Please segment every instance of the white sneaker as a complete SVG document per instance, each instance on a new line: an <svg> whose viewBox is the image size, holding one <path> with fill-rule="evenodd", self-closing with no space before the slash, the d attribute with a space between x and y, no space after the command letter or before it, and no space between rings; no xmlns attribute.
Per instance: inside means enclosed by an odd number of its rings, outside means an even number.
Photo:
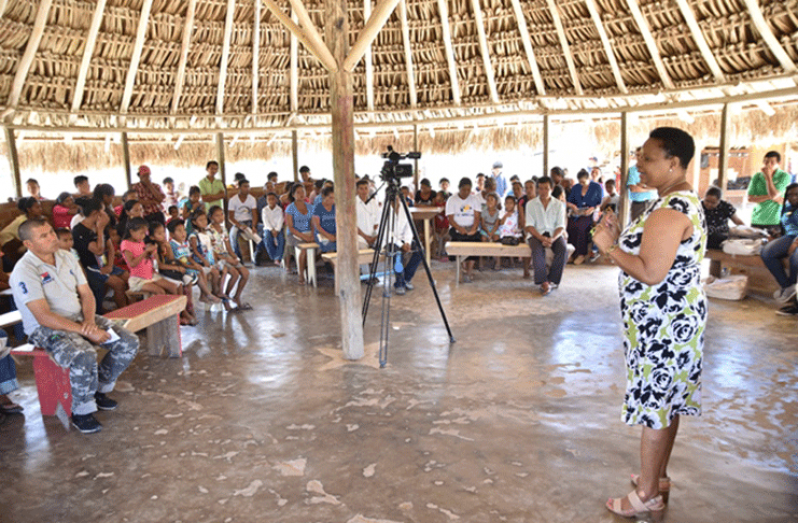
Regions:
<svg viewBox="0 0 798 523"><path fill-rule="evenodd" d="M774 299L781 303L785 303L789 302L792 298L796 296L796 285L794 284L787 287L777 290L774 294Z"/></svg>

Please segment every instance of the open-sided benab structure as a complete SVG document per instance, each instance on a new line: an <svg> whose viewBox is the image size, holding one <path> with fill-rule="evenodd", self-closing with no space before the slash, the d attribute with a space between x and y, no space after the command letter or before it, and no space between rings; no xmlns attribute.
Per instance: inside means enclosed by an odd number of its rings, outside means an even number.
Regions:
<svg viewBox="0 0 798 523"><path fill-rule="evenodd" d="M711 107L722 111L721 148L728 148L729 103L754 105L760 110L773 110L765 103L797 99L798 0L275 0L0 0L0 110L10 156L15 163L14 131L25 131L26 139L120 136L125 149L129 140L144 141L171 134L177 142L197 136L216 140L222 155L224 140L242 136L267 144L276 135L292 136L295 151L298 131L307 130L332 137L341 220L354 218L352 177L355 128L393 134L472 126L499 128L508 121L543 125L544 167L548 158L547 136L552 120L611 113L621 118L620 150L627 150L628 114L646 111L668 113ZM354 248L354 229L338 243L345 252ZM355 272L356 255L338 265Z"/></svg>

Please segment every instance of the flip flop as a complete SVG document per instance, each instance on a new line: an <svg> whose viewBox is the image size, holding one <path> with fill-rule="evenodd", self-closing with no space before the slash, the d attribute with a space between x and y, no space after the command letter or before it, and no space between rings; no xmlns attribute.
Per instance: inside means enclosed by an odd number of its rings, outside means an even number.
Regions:
<svg viewBox="0 0 798 523"><path fill-rule="evenodd" d="M12 402L13 403L0 404L0 414L17 414L23 412L23 407L19 405Z"/></svg>

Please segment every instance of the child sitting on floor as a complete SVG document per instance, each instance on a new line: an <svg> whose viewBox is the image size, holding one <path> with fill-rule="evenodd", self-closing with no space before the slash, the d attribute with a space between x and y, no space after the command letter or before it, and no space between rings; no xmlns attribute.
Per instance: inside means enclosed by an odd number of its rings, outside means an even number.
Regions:
<svg viewBox="0 0 798 523"><path fill-rule="evenodd" d="M186 269L186 274L196 277L198 285L201 291L200 301L206 303L220 303L221 299L212 295L208 287L208 279L204 267L192 259L191 254L191 248L187 240L187 235L183 220L177 219L170 222L167 226L170 236L170 240L169 244L174 257L181 266Z"/></svg>
<svg viewBox="0 0 798 523"><path fill-rule="evenodd" d="M134 292L146 292L152 294L172 294L176 295L182 293L182 287L169 282L155 271L154 262L158 247L155 243L145 244L144 240L148 231L148 225L146 220L142 218L132 218L127 224L124 238L121 243L121 250L127 264L130 274L128 282L130 290ZM181 314L181 318L185 318L185 309Z"/></svg>

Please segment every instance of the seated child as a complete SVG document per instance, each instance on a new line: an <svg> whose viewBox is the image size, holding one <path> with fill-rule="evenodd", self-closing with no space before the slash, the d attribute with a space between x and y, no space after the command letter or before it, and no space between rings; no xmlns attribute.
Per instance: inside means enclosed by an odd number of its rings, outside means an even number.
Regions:
<svg viewBox="0 0 798 523"><path fill-rule="evenodd" d="M182 267L186 269L186 274L190 275L196 278L201 292L200 301L207 303L220 303L221 299L212 295L208 287L208 279L203 267L191 258L191 247L187 240L187 235L183 220L177 219L167 223L167 228L169 232L170 240L169 244L171 248L173 256Z"/></svg>
<svg viewBox="0 0 798 523"><path fill-rule="evenodd" d="M175 205L171 205L168 209L168 217L166 222L167 224L172 221L180 218L180 213L179 215L178 207Z"/></svg>
<svg viewBox="0 0 798 523"><path fill-rule="evenodd" d="M482 242L496 242L500 241L500 237L498 233L498 229L500 224L500 217L501 205L498 201L498 196L493 192L487 194L485 205L481 214L480 234ZM493 270L501 270L500 261L500 257L495 257ZM480 266L482 261L480 258Z"/></svg>
<svg viewBox="0 0 798 523"><path fill-rule="evenodd" d="M148 225L145 219L136 217L131 219L127 225L125 236L121 243L121 250L130 272L129 285L131 291L138 292L146 292L152 294L182 294L182 287L170 282L155 272L154 261L158 248L155 243L145 244L144 240L148 231ZM180 317L185 317L182 312Z"/></svg>
<svg viewBox="0 0 798 523"><path fill-rule="evenodd" d="M196 275L188 274L186 269L176 261L166 237L166 229L162 223L152 221L149 226L149 241L155 243L158 247L156 252L157 266L158 273L165 278L175 284L183 287L178 287L187 298L187 302L186 307L181 315L181 324L194 326L199 323L194 315L192 285L198 280Z"/></svg>
<svg viewBox="0 0 798 523"><path fill-rule="evenodd" d="M446 201L448 197L447 193L443 190L436 193L435 206L444 208L440 213L435 216L434 221L434 229L433 233L436 241L436 257L441 258L441 261L448 261L445 252L445 243L450 240L449 232L450 226L445 211Z"/></svg>
<svg viewBox="0 0 798 523"><path fill-rule="evenodd" d="M222 294L221 287L221 276L214 259L211 238L207 231L208 221L207 216L203 209L199 209L191 215L191 221L193 230L188 237L192 260L199 265L202 266L202 270L206 276L211 286L212 294L222 300L226 309L230 309L227 298Z"/></svg>
<svg viewBox="0 0 798 523"><path fill-rule="evenodd" d="M74 243L74 239L71 232L68 228L64 227L60 227L55 230L58 240L59 245L59 249L63 250L68 251L80 262L80 258L77 250L73 248Z"/></svg>
<svg viewBox="0 0 798 523"><path fill-rule="evenodd" d="M212 206L209 210L210 225L207 230L210 236L213 253L216 264L221 272L221 285L224 285L225 275L230 274L230 279L225 289L224 295L229 298L235 288L236 293L232 300L237 304L239 310L251 310L252 306L245 302L241 302L241 296L249 277L249 272L235 254L230 244L228 233L224 224L225 218L223 209L219 206Z"/></svg>

